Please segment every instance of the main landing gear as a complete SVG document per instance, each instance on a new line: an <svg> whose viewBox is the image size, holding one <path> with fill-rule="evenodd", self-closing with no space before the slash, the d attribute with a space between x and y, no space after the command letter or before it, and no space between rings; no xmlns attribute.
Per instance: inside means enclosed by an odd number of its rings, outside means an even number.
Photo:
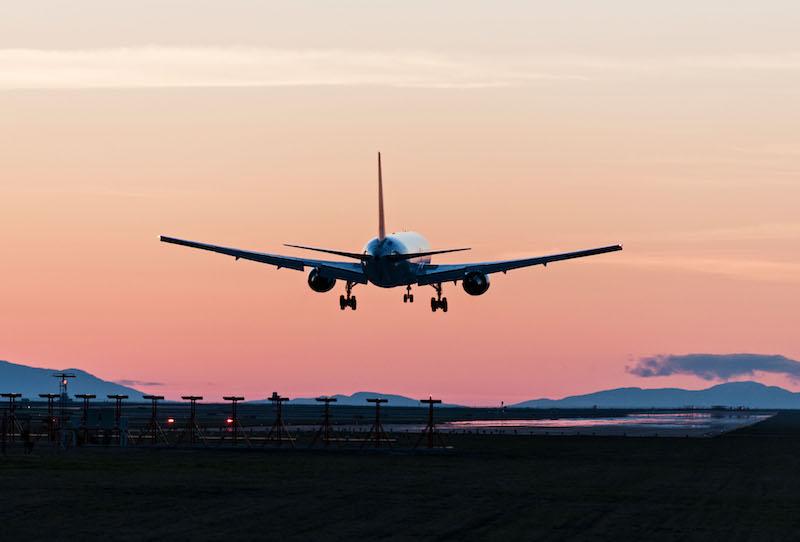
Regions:
<svg viewBox="0 0 800 542"><path fill-rule="evenodd" d="M431 298L431 311L436 312L439 308L444 312L448 312L448 307L447 298L442 296L442 288L441 283L437 283L432 285L436 291L437 296L435 298Z"/></svg>
<svg viewBox="0 0 800 542"><path fill-rule="evenodd" d="M411 287L409 284L406 289L407 293L404 294L403 298L403 302L406 303L413 303L414 301L414 296L411 292Z"/></svg>
<svg viewBox="0 0 800 542"><path fill-rule="evenodd" d="M340 295L340 309L343 310L348 307L355 311L357 307L357 302L355 296L351 296L351 292L354 285L353 283L348 281L346 284L346 295Z"/></svg>

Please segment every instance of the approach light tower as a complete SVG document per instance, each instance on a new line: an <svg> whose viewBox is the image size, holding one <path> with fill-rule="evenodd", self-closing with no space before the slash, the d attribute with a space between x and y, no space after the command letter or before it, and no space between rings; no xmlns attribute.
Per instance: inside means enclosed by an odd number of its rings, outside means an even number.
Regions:
<svg viewBox="0 0 800 542"><path fill-rule="evenodd" d="M62 372L60 373L54 373L52 376L59 379L59 389L60 401L63 403L71 401L68 396L68 383L70 378L76 378L76 375L72 373Z"/></svg>

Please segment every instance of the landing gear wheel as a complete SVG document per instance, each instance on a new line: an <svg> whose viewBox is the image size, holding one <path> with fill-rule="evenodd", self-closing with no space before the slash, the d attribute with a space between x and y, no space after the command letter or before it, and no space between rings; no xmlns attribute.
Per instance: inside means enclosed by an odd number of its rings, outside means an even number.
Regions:
<svg viewBox="0 0 800 542"><path fill-rule="evenodd" d="M355 311L357 307L356 296L351 296L351 292L354 285L352 282L348 281L345 286L346 290L346 295L340 295L339 302L341 311L348 307Z"/></svg>
<svg viewBox="0 0 800 542"><path fill-rule="evenodd" d="M406 285L406 292L403 297L404 304L405 303L413 303L414 299L414 297L412 293L412 289L410 285Z"/></svg>
<svg viewBox="0 0 800 542"><path fill-rule="evenodd" d="M431 299L431 310L435 313L437 309L441 309L443 312L447 312L448 308L447 299L442 297L442 288L441 283L437 283L432 285L436 291L436 297Z"/></svg>

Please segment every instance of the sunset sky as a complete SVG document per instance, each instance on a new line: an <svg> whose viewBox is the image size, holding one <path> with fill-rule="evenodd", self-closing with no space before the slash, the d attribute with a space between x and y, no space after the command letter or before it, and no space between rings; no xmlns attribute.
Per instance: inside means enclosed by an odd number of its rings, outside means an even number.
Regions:
<svg viewBox="0 0 800 542"><path fill-rule="evenodd" d="M479 405L575 394L622 386L702 388L714 383L689 374L643 377L629 371L640 359L658 355L757 353L800 359L800 6L793 1L432 2L52 1L4 4L0 25L0 359L44 367L78 367L110 380L141 381L140 389L169 395L204 394L208 400L237 392L255 400L276 390L291 397L373 390ZM304 255L281 244L295 242L358 252L377 231L375 155L382 151L388 228L420 231L437 248L471 246L473 251L439 257L438 262L510 258L622 243L624 252L495 275L487 295L471 298L459 286L445 285L450 312L430 312L431 287L417 288L415 305L402 304L402 290L357 286L358 312L338 310L343 284L322 295L306 286L306 274L159 243L160 234L261 251ZM800 391L800 383L779 372L755 374L759 381Z"/></svg>

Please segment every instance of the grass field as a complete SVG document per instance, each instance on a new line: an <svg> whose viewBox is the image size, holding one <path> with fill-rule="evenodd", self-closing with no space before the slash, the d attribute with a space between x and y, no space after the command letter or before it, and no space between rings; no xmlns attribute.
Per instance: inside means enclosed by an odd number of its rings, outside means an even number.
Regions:
<svg viewBox="0 0 800 542"><path fill-rule="evenodd" d="M114 540L173 539L318 540L322 539L523 540L792 540L800 535L800 413L783 412L769 420L714 439L450 435L453 451L433 453L286 450L82 449L60 454L40 447L28 457L16 450L1 460L0 539L110 539Z"/></svg>

